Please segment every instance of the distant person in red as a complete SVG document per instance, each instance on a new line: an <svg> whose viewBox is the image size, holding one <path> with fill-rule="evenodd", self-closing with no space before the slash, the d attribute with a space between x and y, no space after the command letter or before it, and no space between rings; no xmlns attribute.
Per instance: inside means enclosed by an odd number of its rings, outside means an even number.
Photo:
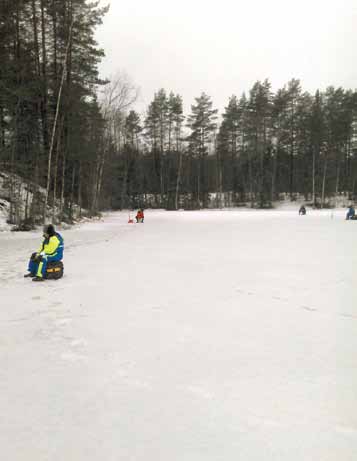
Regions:
<svg viewBox="0 0 357 461"><path fill-rule="evenodd" d="M136 222L139 223L143 223L144 221L144 214L143 209L139 209L136 216Z"/></svg>

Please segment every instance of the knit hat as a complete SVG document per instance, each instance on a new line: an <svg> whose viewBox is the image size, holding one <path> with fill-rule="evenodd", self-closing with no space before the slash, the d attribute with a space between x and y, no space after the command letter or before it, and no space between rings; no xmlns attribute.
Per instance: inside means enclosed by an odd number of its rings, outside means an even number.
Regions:
<svg viewBox="0 0 357 461"><path fill-rule="evenodd" d="M44 227L44 234L46 234L50 236L56 235L55 234L55 229L53 225L51 224L49 224Z"/></svg>

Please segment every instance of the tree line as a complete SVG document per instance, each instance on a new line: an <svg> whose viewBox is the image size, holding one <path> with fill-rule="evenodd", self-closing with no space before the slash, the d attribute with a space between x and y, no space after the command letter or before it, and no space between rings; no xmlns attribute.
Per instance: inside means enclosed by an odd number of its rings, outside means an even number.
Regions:
<svg viewBox="0 0 357 461"><path fill-rule="evenodd" d="M256 81L247 95L231 96L220 120L210 97L204 93L197 97L188 116L183 116L183 102L181 96L159 89L141 120L139 114L131 110L116 128L120 134L110 160L111 180L103 192L103 203L112 207L154 206L175 209L182 207L189 209L202 208L209 206L237 206L245 204L260 208L269 207L284 194L294 201L298 195L316 207L334 206L333 199L342 193L352 201L356 195L357 151L357 92L340 88L329 87L312 95L302 89L300 81L292 78L284 87L273 92L269 81Z"/></svg>
<svg viewBox="0 0 357 461"><path fill-rule="evenodd" d="M99 1L77 0L1 0L0 9L0 172L8 183L10 210L9 222L48 220L71 220L75 212L85 209L91 216L106 208L159 207L169 209L249 205L255 207L269 207L285 193L293 200L299 195L316 207L330 206L333 199L342 193L353 200L356 194L357 152L357 92L333 87L311 94L303 90L299 80L293 79L274 93L268 80L255 82L247 94L231 96L221 116L209 96L204 92L196 98L189 114L184 115L182 96L159 88L143 115L133 110L139 91L123 72L108 80L99 78L98 65L104 54L94 39L95 29L101 24L108 7L99 7Z"/></svg>
<svg viewBox="0 0 357 461"><path fill-rule="evenodd" d="M104 54L93 38L95 30L108 9L99 7L99 1L91 2L84 0L1 0L0 8L0 171L8 182L10 209L9 222L18 222L21 206L25 199L25 220L38 219L39 215L46 221L51 213L58 219L70 219L75 205L97 211L97 197L100 193L100 166L105 122L98 99L98 89L106 83L99 78L98 65Z"/></svg>

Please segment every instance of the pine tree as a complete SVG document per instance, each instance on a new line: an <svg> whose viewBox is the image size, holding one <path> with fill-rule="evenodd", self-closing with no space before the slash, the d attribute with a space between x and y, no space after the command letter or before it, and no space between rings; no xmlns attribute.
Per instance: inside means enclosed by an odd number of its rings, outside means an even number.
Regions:
<svg viewBox="0 0 357 461"><path fill-rule="evenodd" d="M247 129L247 136L249 161L253 172L253 196L250 197L253 204L257 198L259 207L264 207L270 204L270 174L268 167L270 160L270 139L272 135L273 122L272 119L272 99L271 86L270 81L266 80L262 83L256 82L250 92L250 96L248 104Z"/></svg>
<svg viewBox="0 0 357 461"><path fill-rule="evenodd" d="M239 103L237 97L233 95L229 100L229 102L223 114L223 120L220 127L217 139L217 147L219 170L218 174L221 179L220 189L224 189L226 191L235 191L237 184L237 160L239 144L239 140L241 135L242 115L239 107Z"/></svg>
<svg viewBox="0 0 357 461"><path fill-rule="evenodd" d="M181 181L183 161L182 140L182 125L184 120L183 111L183 103L181 95L176 95L171 91L167 102L168 114L168 154L170 159L174 155L176 168L173 180L175 185L173 189L171 186L170 165L168 165L168 195L167 208L173 208L169 201L171 191L174 190L175 192L173 205L174 209L178 209L179 203L179 193Z"/></svg>
<svg viewBox="0 0 357 461"><path fill-rule="evenodd" d="M310 119L311 141L311 148L312 160L311 164L312 172L311 176L312 178L312 200L313 206L317 207L317 186L316 182L319 175L319 161L321 153L324 149L326 134L326 128L321 95L318 89L315 94L314 101L312 107Z"/></svg>
<svg viewBox="0 0 357 461"><path fill-rule="evenodd" d="M189 143L189 149L191 157L197 160L197 171L196 206L200 208L207 205L208 200L207 177L204 170L205 165L204 160L207 156L209 151L209 147L212 143L214 133L217 127L216 121L218 109L212 109L213 104L210 97L203 92L200 97L195 98L196 104L191 106L192 113L188 116L187 122L187 126L191 129L191 133L188 139Z"/></svg>
<svg viewBox="0 0 357 461"><path fill-rule="evenodd" d="M149 105L147 116L145 120L145 134L151 146L151 153L153 160L154 171L156 176L156 190L160 192L160 203L163 207L164 200L164 196L167 191L165 184L165 173L166 145L168 138L169 119L168 118L168 101L165 89L161 89L156 93L155 93L153 101Z"/></svg>

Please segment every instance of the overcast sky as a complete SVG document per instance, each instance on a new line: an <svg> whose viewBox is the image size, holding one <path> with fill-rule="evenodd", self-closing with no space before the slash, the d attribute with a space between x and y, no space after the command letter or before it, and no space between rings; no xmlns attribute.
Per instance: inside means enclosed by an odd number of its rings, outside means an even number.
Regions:
<svg viewBox="0 0 357 461"><path fill-rule="evenodd" d="M125 70L141 89L141 102L136 108L141 111L150 103L156 91L161 88L183 95L186 112L203 90L211 96L215 107L223 110L232 94L241 95L244 90L248 93L255 80L270 79L274 90L281 87L292 78L300 78L303 88L313 93L317 88L322 89L329 85L357 89L357 0L189 0L140 0L128 1L114 0L110 2L102 0L103 4L111 3L111 8L97 34L99 45L105 50L106 56L100 67L101 77L109 76L120 70Z"/></svg>

